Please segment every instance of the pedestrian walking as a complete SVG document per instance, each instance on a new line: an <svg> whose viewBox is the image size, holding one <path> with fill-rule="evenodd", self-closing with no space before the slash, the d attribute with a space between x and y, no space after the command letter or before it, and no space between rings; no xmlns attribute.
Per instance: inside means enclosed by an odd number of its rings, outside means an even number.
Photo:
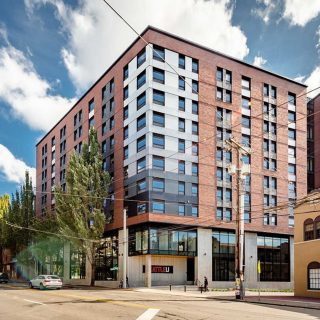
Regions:
<svg viewBox="0 0 320 320"><path fill-rule="evenodd" d="M129 288L128 276L126 276L126 287Z"/></svg>
<svg viewBox="0 0 320 320"><path fill-rule="evenodd" d="M204 290L205 292L208 291L208 280L206 276L204 278Z"/></svg>

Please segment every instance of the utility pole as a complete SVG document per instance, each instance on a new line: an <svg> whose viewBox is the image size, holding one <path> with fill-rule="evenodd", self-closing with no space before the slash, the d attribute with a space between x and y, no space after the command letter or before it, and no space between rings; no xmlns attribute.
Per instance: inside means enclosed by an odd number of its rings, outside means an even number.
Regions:
<svg viewBox="0 0 320 320"><path fill-rule="evenodd" d="M125 208L123 211L123 288L126 288L127 284L127 280L126 282L127 276L127 255L127 232L126 227L127 211Z"/></svg>
<svg viewBox="0 0 320 320"><path fill-rule="evenodd" d="M230 174L237 176L237 207L236 230L236 244L235 257L236 289L236 298L242 300L244 297L244 266L243 262L244 258L244 196L245 192L244 188L245 180L246 175L250 174L250 165L244 164L242 162L242 156L251 154L249 150L237 142L232 138L226 142L231 149L235 149L237 153L237 167L230 165L228 169Z"/></svg>

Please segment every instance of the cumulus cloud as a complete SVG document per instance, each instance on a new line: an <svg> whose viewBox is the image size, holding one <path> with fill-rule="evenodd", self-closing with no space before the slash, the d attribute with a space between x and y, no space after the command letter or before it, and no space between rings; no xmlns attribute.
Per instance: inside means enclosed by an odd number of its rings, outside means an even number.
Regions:
<svg viewBox="0 0 320 320"><path fill-rule="evenodd" d="M276 0L256 0L258 7L251 10L251 12L259 17L267 24L270 22L272 16L277 15L278 18L284 19L288 21L290 25L296 25L302 27L304 27L306 24L319 15L320 11L320 0L282 0L284 1ZM280 20L278 19L277 22Z"/></svg>
<svg viewBox="0 0 320 320"><path fill-rule="evenodd" d="M258 67L263 67L266 63L268 61L261 56L255 56L254 59L253 65L257 66Z"/></svg>
<svg viewBox="0 0 320 320"><path fill-rule="evenodd" d="M320 11L320 0L307 0L309 1L301 0L285 0L285 11L284 9L283 17L288 20L290 24L299 26L303 27L310 21L319 15Z"/></svg>
<svg viewBox="0 0 320 320"><path fill-rule="evenodd" d="M0 145L0 173L6 181L16 183L23 183L25 178L25 173L27 169L34 184L36 183L36 172L35 168L29 166L23 161L15 157L8 148L1 144Z"/></svg>
<svg viewBox="0 0 320 320"><path fill-rule="evenodd" d="M103 72L137 36L101 1L87 1L81 0L76 8L69 6L61 0L25 0L25 4L29 13L34 13L35 9L43 5L51 5L55 10L55 15L61 24L61 30L67 35L68 43L61 51L62 58L71 78L77 89L81 91L98 78ZM124 0L120 1L110 0L111 5L140 32L148 25L152 25L220 51L236 57L242 59L248 54L247 39L240 27L232 24L233 5L231 0L213 0L209 1L201 0L160 0Z"/></svg>
<svg viewBox="0 0 320 320"><path fill-rule="evenodd" d="M316 96L316 95L320 93L320 89L314 90L315 88L320 87L320 66L316 66L309 76L307 77L303 77L305 78L304 82L307 86L308 84L308 91L313 90L313 91L308 93L308 97L312 98Z"/></svg>
<svg viewBox="0 0 320 320"><path fill-rule="evenodd" d="M10 44L6 37L7 44L0 48L0 99L4 101L11 115L21 120L33 129L47 131L55 124L60 117L62 117L75 101L74 99L67 99L58 95L51 94L52 84L49 83L38 74L30 60L25 55L22 51L18 50Z"/></svg>

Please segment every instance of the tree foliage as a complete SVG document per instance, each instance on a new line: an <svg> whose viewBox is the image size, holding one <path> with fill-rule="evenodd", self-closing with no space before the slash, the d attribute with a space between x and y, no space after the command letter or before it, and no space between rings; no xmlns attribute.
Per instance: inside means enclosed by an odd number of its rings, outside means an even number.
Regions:
<svg viewBox="0 0 320 320"><path fill-rule="evenodd" d="M57 219L58 231L61 235L73 240L74 244L83 249L86 253L92 266L92 273L91 284L94 285L95 269L95 256L97 241L102 238L106 222L104 210L104 200L108 195L108 190L110 182L110 175L102 169L102 156L100 152L100 146L97 139L97 133L91 128L89 135L89 139L88 144L84 144L82 154L73 153L70 157L66 175L67 192L63 192L60 187L55 190L55 211ZM94 240L88 241L83 239Z"/></svg>

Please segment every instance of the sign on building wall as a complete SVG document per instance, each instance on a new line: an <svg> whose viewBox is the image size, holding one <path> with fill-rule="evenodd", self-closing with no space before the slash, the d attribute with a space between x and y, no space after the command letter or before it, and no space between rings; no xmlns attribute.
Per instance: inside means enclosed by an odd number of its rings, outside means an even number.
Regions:
<svg viewBox="0 0 320 320"><path fill-rule="evenodd" d="M151 268L151 273L159 273L172 274L173 272L173 266L166 266L152 265ZM145 265L143 265L143 268L142 272L145 273Z"/></svg>

